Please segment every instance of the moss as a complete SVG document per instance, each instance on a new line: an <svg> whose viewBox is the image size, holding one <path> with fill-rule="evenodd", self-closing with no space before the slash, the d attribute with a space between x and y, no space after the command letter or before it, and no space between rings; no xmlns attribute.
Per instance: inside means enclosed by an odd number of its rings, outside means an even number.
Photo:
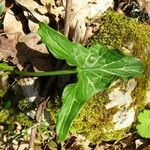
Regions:
<svg viewBox="0 0 150 150"><path fill-rule="evenodd" d="M117 109L106 110L105 107L105 106L108 101L107 95L104 95L107 93L103 93L101 94L95 95L89 102L85 104L79 115L75 120L72 127L71 128L71 133L76 133L80 134L84 136L89 140L93 142L98 142L102 140L112 140L119 139L125 134L124 130L116 131L113 130L114 123L112 122L112 118L114 113L117 112Z"/></svg>
<svg viewBox="0 0 150 150"><path fill-rule="evenodd" d="M140 79L141 78L137 78L136 77L137 85L135 89L132 93L133 100L134 98L135 100L133 104L135 106L136 104L137 109L137 113L142 110L144 109L145 105L146 98L147 86L147 82L149 79L148 78L144 78Z"/></svg>
<svg viewBox="0 0 150 150"><path fill-rule="evenodd" d="M23 126L29 127L32 126L33 123L29 117L25 114L20 112L17 116L16 114L15 120L17 123L18 121L20 125L21 124Z"/></svg>
<svg viewBox="0 0 150 150"><path fill-rule="evenodd" d="M132 92L133 101L130 107L135 106L135 104L137 108L137 112L144 109L147 89L150 89L149 83L150 67L150 57L149 53L150 43L149 36L150 38L150 29L149 25L139 23L133 19L117 13L112 11L110 11L103 16L100 22L100 26L99 30L95 36L91 40L91 45L97 43L101 43L109 47L117 48L127 55L131 55L137 57L142 60L145 65L145 73L144 77L140 78L136 78L137 84L136 88ZM115 131L113 129L114 124L112 121L113 114L118 111L115 108L107 110L105 108L105 104L108 103L108 98L103 94L99 94L94 96L92 100L90 101L84 106L76 120L75 120L71 129L71 133L78 133L83 135L90 140L95 142L103 140L113 140L120 139L129 129L128 127L123 130ZM106 95L110 92L111 88L106 91ZM118 83L117 86L121 86Z"/></svg>
<svg viewBox="0 0 150 150"><path fill-rule="evenodd" d="M136 56L142 60L145 64L150 63L150 62L147 49L149 48L150 44L150 39L149 41L150 33L150 29L149 25L144 24L140 23L133 19L125 16L116 12L110 11L103 16L100 22L100 25L99 30L95 36L91 39L91 43L102 43L108 46L113 46L111 47L117 48L126 53L128 53Z"/></svg>
<svg viewBox="0 0 150 150"><path fill-rule="evenodd" d="M19 100L18 103L18 108L23 111L24 111L25 113L28 108L28 101L24 98L23 98Z"/></svg>
<svg viewBox="0 0 150 150"><path fill-rule="evenodd" d="M11 124L15 124L15 122L17 122L21 125L27 127L31 126L33 121L32 122L31 118L26 115L26 101L21 94L17 93L13 93L15 92L9 88L9 89L5 95L1 100L2 102L0 106L0 111L1 109L0 114L0 123L6 124L7 125Z"/></svg>
<svg viewBox="0 0 150 150"><path fill-rule="evenodd" d="M50 100L48 102L46 109L46 111L48 111L50 115L51 121L51 125L53 126L56 122L56 115L61 106L61 98L57 96L54 101Z"/></svg>
<svg viewBox="0 0 150 150"><path fill-rule="evenodd" d="M2 97L6 94L9 87L9 85L7 83L0 91L0 97L2 100Z"/></svg>
<svg viewBox="0 0 150 150"><path fill-rule="evenodd" d="M39 126L37 126L37 138L40 142L44 142L45 140L49 139L51 135L50 134L50 130L51 132L49 124L45 124L44 122L41 122Z"/></svg>
<svg viewBox="0 0 150 150"><path fill-rule="evenodd" d="M5 122L8 118L9 114L9 110L3 109L1 110L0 111L0 123L1 123Z"/></svg>

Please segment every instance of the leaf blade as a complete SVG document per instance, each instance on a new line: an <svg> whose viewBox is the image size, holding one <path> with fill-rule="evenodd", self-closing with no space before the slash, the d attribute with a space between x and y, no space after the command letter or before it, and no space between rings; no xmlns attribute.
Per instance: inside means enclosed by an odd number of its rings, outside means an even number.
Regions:
<svg viewBox="0 0 150 150"><path fill-rule="evenodd" d="M57 32L51 28L48 27L48 25L42 22L39 25L38 34L40 35L42 42L48 46L49 50L56 58L60 59L64 59L64 57L67 58L69 64L73 64L76 63L72 60L72 56L70 56L67 52L66 54L65 50L68 49L66 50L70 52L70 55L72 51L74 46L74 43L72 43L68 45L69 40L61 34L62 33ZM53 52L52 50L53 48ZM62 56L63 54L63 58Z"/></svg>
<svg viewBox="0 0 150 150"><path fill-rule="evenodd" d="M150 110L144 110L144 112L141 112L138 116L138 121L141 123L137 125L136 128L138 132L140 135L141 136L145 138L150 138Z"/></svg>
<svg viewBox="0 0 150 150"><path fill-rule="evenodd" d="M94 45L89 48L85 48L80 44L70 42L66 37L53 30L44 24L40 24L39 33L41 37L43 42L47 45L50 51L56 57L60 59L65 59L69 65L77 66L78 74L78 82L67 86L66 87L63 93L63 105L57 116L57 120L56 131L58 136L61 141L64 141L69 131L69 128L73 121L80 111L85 102L98 92L101 92L107 88L116 78L121 77L125 80L134 76L141 76L144 70L144 66L142 62L138 59L133 57L126 56L117 50L113 49L109 49L101 45Z"/></svg>

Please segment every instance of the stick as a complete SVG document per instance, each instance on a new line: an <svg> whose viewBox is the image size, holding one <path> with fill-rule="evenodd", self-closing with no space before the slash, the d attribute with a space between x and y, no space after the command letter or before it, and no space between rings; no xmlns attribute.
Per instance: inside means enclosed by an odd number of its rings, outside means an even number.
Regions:
<svg viewBox="0 0 150 150"><path fill-rule="evenodd" d="M70 16L71 10L72 0L66 0L66 7L65 20L64 30L64 34L67 38L69 33L70 20Z"/></svg>
<svg viewBox="0 0 150 150"><path fill-rule="evenodd" d="M35 119L38 124L40 121L41 116L43 112L47 102L49 98L45 97L41 97L38 107L36 112ZM29 146L29 150L34 150L35 141L36 137L36 134L37 126L36 126L32 128L30 138Z"/></svg>

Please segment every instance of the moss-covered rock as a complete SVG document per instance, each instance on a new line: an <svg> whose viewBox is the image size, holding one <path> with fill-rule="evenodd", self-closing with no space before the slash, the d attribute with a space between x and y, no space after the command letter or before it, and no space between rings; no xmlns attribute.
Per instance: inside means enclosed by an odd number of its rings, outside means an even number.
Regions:
<svg viewBox="0 0 150 150"><path fill-rule="evenodd" d="M96 35L95 35L93 40L91 40L91 43L102 43L108 46L113 46L111 47L117 48L124 52L128 54L131 54L139 58L145 63L150 63L150 62L148 59L149 50L148 50L150 46L150 39L149 41L150 33L150 29L149 25L140 23L133 19L125 16L116 12L110 11L103 16L100 22L100 25L99 30Z"/></svg>
<svg viewBox="0 0 150 150"><path fill-rule="evenodd" d="M9 87L9 88L3 97L1 97L0 112L0 123L8 125L13 124L11 125L15 125L15 122L17 122L21 125L25 127L30 127L32 125L33 121L30 117L26 115L27 113L27 109L26 100L22 94L20 92L16 93L12 90L10 86Z"/></svg>
<svg viewBox="0 0 150 150"><path fill-rule="evenodd" d="M99 94L93 97L91 101L90 101L84 106L76 120L75 120L71 129L71 133L77 133L81 134L85 136L90 140L95 142L103 140L111 140L120 139L130 128L133 122L136 118L136 114L143 109L147 103L146 102L148 98L147 93L150 88L149 79L150 71L149 73L150 67L150 38L149 40L150 34L150 25L142 24L131 18L125 16L116 12L111 11L108 12L101 18L99 31L97 33L91 40L91 44L101 43L109 47L117 48L127 55L131 55L136 57L143 61L145 65L145 73L144 77L140 78L136 78L131 81L120 81L114 85L112 85L109 89L104 92L106 93ZM133 89L133 83L135 83L135 87ZM120 104L122 100L122 104Z"/></svg>
<svg viewBox="0 0 150 150"><path fill-rule="evenodd" d="M135 114L135 110L134 105L135 101L134 97L132 100L132 94L135 89L136 84L137 82L133 79L126 82L122 82L124 81L119 80L115 82L104 92L96 95L84 105L79 115L75 120L72 127L71 128L71 133L76 133L80 134L84 136L91 141L95 142L99 142L102 140L115 140L119 139L125 135L134 120ZM134 85L130 84L134 83Z"/></svg>
<svg viewBox="0 0 150 150"><path fill-rule="evenodd" d="M144 77L140 79L136 79L137 83L137 86L134 93L133 94L136 98L136 102L137 104L141 104L137 106L142 106L144 105L146 101L148 101L147 93L150 89L150 83L149 85L150 79L150 38L150 26L146 24L143 24L138 22L132 18L127 17L123 15L113 11L108 11L102 18L100 22L100 25L99 30L92 40L91 41L92 44L97 43L103 43L104 45L114 47L112 48L117 48L124 53L128 55L131 55L140 59L145 65L145 73Z"/></svg>
<svg viewBox="0 0 150 150"><path fill-rule="evenodd" d="M124 134L125 134L124 129L119 131L120 132L116 131L113 130L114 124L112 120L113 113L114 115L117 111L117 109L115 108L107 110L106 111L105 105L107 104L108 100L107 94L105 93L96 95L84 106L79 115L75 120L72 127L71 128L71 133L76 133L80 134L84 136L89 140L93 142L98 142L102 140L113 140L121 138Z"/></svg>

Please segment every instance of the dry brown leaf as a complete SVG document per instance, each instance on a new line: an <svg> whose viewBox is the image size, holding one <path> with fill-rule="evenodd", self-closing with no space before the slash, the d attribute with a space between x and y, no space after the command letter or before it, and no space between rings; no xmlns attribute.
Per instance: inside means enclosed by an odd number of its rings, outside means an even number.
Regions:
<svg viewBox="0 0 150 150"><path fill-rule="evenodd" d="M82 41L85 35L86 31L86 23L90 23L91 20L95 19L95 17L100 17L108 8L113 7L113 0L104 0L106 1L98 0L82 0L80 1L72 0L72 5L71 10L72 10L70 14L70 27L72 32L75 32L76 35L74 35L75 37L78 36L79 40L77 41ZM89 32L87 36L88 37L90 37L92 33L91 34L91 30L93 29L89 28Z"/></svg>
<svg viewBox="0 0 150 150"><path fill-rule="evenodd" d="M12 63L17 65L20 70L21 70L28 64L32 65L36 72L37 71L47 71L53 68L53 64L54 64L52 59L48 53L46 46L43 44L38 44L39 40L40 42L40 37L36 34L31 33L20 38L18 34L14 34L14 35L13 39L12 36L7 38L3 37L0 37L0 42L1 40L0 47L0 60L7 61L11 61Z"/></svg>
<svg viewBox="0 0 150 150"><path fill-rule="evenodd" d="M39 22L44 22L49 23L49 21L48 17L47 17L44 15L40 15L34 12L32 13L36 19L38 19ZM32 33L33 32L37 32L37 31L39 27L38 23L33 22L30 18L28 21L29 21L29 27Z"/></svg>
<svg viewBox="0 0 150 150"><path fill-rule="evenodd" d="M56 2L53 0L40 0L43 5L46 6L48 4L54 4Z"/></svg>
<svg viewBox="0 0 150 150"><path fill-rule="evenodd" d="M16 47L17 41L18 43L18 39L20 35L21 34L17 34L17 33L13 35L10 36L12 37L7 38L3 36L0 37L0 62L1 60L6 61L10 61L14 63L15 64L17 64L16 53L17 55Z"/></svg>
<svg viewBox="0 0 150 150"><path fill-rule="evenodd" d="M47 71L51 69L52 69L53 64L52 60L49 55L47 49L45 45L41 43L42 44L38 44L39 40L40 42L40 37L36 34L31 33L31 34L25 36L19 39L19 42L16 47L17 49L17 55L18 61L22 66L27 62L31 63L35 70L36 71Z"/></svg>
<svg viewBox="0 0 150 150"><path fill-rule="evenodd" d="M32 33L33 32L37 32L38 26L38 22L45 22L49 24L51 22L57 22L57 24L60 18L61 15L61 18L64 18L64 7L62 6L58 7L55 5L55 1L53 0L42 0L41 3L40 5L40 3L33 0L16 0L19 5L24 6L22 7L28 10L27 12L25 9L24 13L29 22L29 27ZM35 21L36 19L36 23Z"/></svg>
<svg viewBox="0 0 150 150"><path fill-rule="evenodd" d="M79 150L81 149L86 150L92 150L89 145L90 145L90 141L85 138L84 136L80 135L72 135L71 137L67 139L64 145L63 144L64 149Z"/></svg>
<svg viewBox="0 0 150 150"><path fill-rule="evenodd" d="M7 33L17 33L18 32L24 34L23 29L22 31L22 26L20 22L20 21L17 20L13 12L9 9L7 9L4 20L3 24L4 26L4 32ZM13 34L8 34L8 36L11 36Z"/></svg>
<svg viewBox="0 0 150 150"><path fill-rule="evenodd" d="M38 9L43 10L42 13L46 13L47 11L44 7L37 2L35 1L37 0L16 0L17 4L18 3L27 9L32 12L36 10L34 9L37 9L40 10Z"/></svg>
<svg viewBox="0 0 150 150"><path fill-rule="evenodd" d="M38 22L43 22L41 21L48 23L49 23L49 19L48 16L45 15L48 11L46 7L42 5L41 5L37 2L33 0L17 0L17 3L24 9L24 13L29 22L29 27L32 33L33 32L37 32L38 26Z"/></svg>
<svg viewBox="0 0 150 150"><path fill-rule="evenodd" d="M25 43L29 48L34 49L41 53L48 54L48 53L47 49L45 45L41 43L42 44L38 44L38 43L40 40L41 39L39 35L35 33L31 33L29 34L19 38L19 42L21 43Z"/></svg>

